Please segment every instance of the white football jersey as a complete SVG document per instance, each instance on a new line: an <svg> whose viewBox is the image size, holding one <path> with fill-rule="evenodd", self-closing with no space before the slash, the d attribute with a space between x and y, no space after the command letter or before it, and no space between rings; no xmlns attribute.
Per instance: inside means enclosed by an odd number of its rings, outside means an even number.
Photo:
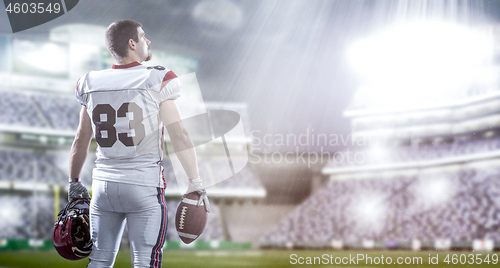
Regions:
<svg viewBox="0 0 500 268"><path fill-rule="evenodd" d="M76 95L81 104L86 106L88 114L91 118L94 136L98 145L96 153L96 166L93 171L93 179L165 188L165 184L161 162L163 154L163 126L159 113L160 103L166 100L179 98L180 92L180 81L172 71L160 66L148 67L135 62L127 65L113 65L113 68L99 71L92 71L81 77L77 83L76 90Z"/></svg>

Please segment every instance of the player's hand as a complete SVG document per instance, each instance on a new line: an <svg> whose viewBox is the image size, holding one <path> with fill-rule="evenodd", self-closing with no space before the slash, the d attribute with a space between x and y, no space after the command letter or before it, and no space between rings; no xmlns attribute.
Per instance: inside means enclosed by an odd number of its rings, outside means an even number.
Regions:
<svg viewBox="0 0 500 268"><path fill-rule="evenodd" d="M82 183L83 182L80 181L76 182L71 182L69 183L68 192L68 201L71 202L75 199L80 198L90 199L90 197L89 193L87 189Z"/></svg>
<svg viewBox="0 0 500 268"><path fill-rule="evenodd" d="M203 202L206 210L209 214L210 210L210 204L205 190L202 184L201 178L197 177L199 178L193 179L189 179L189 183L188 188L185 195L182 197L186 197L186 195L192 192L197 192L201 195L198 201L197 206L200 206Z"/></svg>

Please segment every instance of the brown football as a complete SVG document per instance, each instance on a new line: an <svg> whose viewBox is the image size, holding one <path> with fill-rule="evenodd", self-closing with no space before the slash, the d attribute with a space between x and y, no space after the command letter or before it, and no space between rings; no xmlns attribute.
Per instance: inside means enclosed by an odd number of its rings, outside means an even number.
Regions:
<svg viewBox="0 0 500 268"><path fill-rule="evenodd" d="M197 207L197 205L200 195L198 192L192 192L182 199L177 209L175 219L175 223L176 229L180 238L184 243L188 244L192 242L198 238L202 233L207 223L208 214L205 209L205 204L203 203Z"/></svg>

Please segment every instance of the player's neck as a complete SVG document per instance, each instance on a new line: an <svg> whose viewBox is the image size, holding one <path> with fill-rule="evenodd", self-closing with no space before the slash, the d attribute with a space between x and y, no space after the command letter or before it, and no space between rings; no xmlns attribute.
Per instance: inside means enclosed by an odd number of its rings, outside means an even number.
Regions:
<svg viewBox="0 0 500 268"><path fill-rule="evenodd" d="M141 60L137 57L126 57L120 60L115 59L116 61L116 65L125 65L135 62L141 63L143 61Z"/></svg>
<svg viewBox="0 0 500 268"><path fill-rule="evenodd" d="M126 65L136 62L140 63L140 62L136 60L131 60L133 61L116 61L115 65Z"/></svg>

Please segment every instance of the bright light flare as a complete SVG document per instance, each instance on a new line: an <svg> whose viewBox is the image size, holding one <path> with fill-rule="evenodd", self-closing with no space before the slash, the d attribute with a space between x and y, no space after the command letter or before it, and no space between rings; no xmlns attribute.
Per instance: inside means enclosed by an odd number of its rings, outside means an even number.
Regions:
<svg viewBox="0 0 500 268"><path fill-rule="evenodd" d="M19 48L19 58L23 63L44 71L52 73L65 73L68 67L67 52L65 47L52 43L43 43L33 42L21 40L17 40L16 44Z"/></svg>
<svg viewBox="0 0 500 268"><path fill-rule="evenodd" d="M20 203L14 202L18 200L16 199L13 200L6 198L1 199L3 200L2 204L0 207L0 229L2 229L13 226L19 226L23 224L22 217L22 212L19 208L19 204Z"/></svg>
<svg viewBox="0 0 500 268"><path fill-rule="evenodd" d="M358 223L371 228L373 230L378 230L384 226L385 222L386 213L387 207L385 203L385 195L373 192L365 192L357 195L358 199L354 202L353 206L353 211Z"/></svg>
<svg viewBox="0 0 500 268"><path fill-rule="evenodd" d="M436 21L421 21L393 27L379 34L357 41L348 51L348 60L357 73L369 84L373 87L393 91L412 89L429 92L437 89L441 90L455 89L475 81L481 70L493 56L493 43L491 35L485 32L456 24Z"/></svg>
<svg viewBox="0 0 500 268"><path fill-rule="evenodd" d="M390 157L389 150L380 145L374 145L367 150L367 155L369 159L375 163L386 162Z"/></svg>
<svg viewBox="0 0 500 268"><path fill-rule="evenodd" d="M455 185L451 182L450 178L444 177L438 177L430 176L416 185L416 196L421 208L428 209L432 207L441 205L446 203L455 195L457 190Z"/></svg>

